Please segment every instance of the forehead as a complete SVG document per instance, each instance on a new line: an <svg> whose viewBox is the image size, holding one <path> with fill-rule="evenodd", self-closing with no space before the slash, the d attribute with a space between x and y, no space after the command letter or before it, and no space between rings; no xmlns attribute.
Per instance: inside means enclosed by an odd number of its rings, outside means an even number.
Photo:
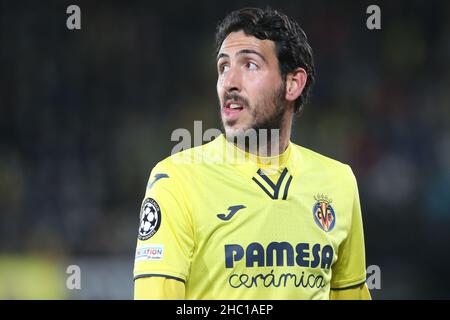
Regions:
<svg viewBox="0 0 450 320"><path fill-rule="evenodd" d="M264 56L267 60L276 59L275 50L275 43L271 40L262 40L250 35L246 35L242 30L237 32L233 32L228 35L223 42L219 51L219 54L222 53L232 56L242 50L248 49L256 51Z"/></svg>

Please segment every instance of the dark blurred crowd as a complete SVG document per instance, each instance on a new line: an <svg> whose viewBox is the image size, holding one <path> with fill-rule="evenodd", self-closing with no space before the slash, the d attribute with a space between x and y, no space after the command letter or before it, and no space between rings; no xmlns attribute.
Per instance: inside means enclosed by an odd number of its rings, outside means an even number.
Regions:
<svg viewBox="0 0 450 320"><path fill-rule="evenodd" d="M230 11L245 6L266 6L267 2L171 2L157 5L145 2L80 1L82 29L71 31L66 28L68 1L0 1L0 254L39 253L67 256L105 256L129 254L131 267L136 238L140 205L150 171L157 162L167 156L176 143L170 140L171 132L178 128L193 129L193 120L203 120L203 128L221 128L215 91L216 73L214 50L214 33L217 22ZM409 1L381 3L381 30L367 30L366 23L368 2L285 1L270 4L296 18L307 34L315 56L317 79L310 102L296 122L292 141L351 165L358 180L366 235L367 264L381 267L382 289L373 296L383 298L450 298L450 279L445 276L450 259L450 143L450 3L445 1Z"/></svg>

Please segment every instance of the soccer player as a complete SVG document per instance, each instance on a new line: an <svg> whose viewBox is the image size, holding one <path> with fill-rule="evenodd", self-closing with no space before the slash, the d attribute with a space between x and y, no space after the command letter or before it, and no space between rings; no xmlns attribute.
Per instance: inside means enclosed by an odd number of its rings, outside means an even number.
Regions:
<svg viewBox="0 0 450 320"><path fill-rule="evenodd" d="M312 52L304 32L295 21L278 11L268 9L246 8L231 13L219 25L216 33L218 78L217 89L225 134L202 146L182 151L158 163L151 172L141 210L134 271L135 299L370 299L366 278L363 226L356 180L349 166L290 142L291 127L294 115L300 111L307 100L315 75ZM259 135L256 144L239 143L248 132L262 132L270 128L270 144Z"/></svg>

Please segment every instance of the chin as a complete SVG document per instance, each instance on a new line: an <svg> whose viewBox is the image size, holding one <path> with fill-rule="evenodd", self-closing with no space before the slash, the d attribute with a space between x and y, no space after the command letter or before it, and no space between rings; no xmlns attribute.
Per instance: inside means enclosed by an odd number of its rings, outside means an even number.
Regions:
<svg viewBox="0 0 450 320"><path fill-rule="evenodd" d="M236 127L225 126L225 133L227 137L228 138L232 138L236 137L241 136L245 133L246 129L242 128Z"/></svg>
<svg viewBox="0 0 450 320"><path fill-rule="evenodd" d="M244 146L241 147L243 147L248 143L250 143L250 145L257 144L258 138L258 131L250 127L244 127L246 128L238 127L239 128L233 127L225 127L225 135L228 141L237 143Z"/></svg>

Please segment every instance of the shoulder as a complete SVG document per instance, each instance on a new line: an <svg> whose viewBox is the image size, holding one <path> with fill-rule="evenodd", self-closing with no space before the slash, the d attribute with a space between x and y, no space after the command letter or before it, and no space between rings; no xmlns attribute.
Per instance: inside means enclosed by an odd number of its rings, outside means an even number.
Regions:
<svg viewBox="0 0 450 320"><path fill-rule="evenodd" d="M179 151L167 157L157 164L160 165L173 168L174 167L183 169L188 168L195 165L196 166L209 162L219 155L221 150L222 139L220 136L209 142L199 146Z"/></svg>
<svg viewBox="0 0 450 320"><path fill-rule="evenodd" d="M351 184L355 183L356 181L354 174L351 168L348 164L342 162L314 151L305 147L293 144L294 149L299 158L302 167L302 171L306 171L319 172L327 176L331 176L335 178Z"/></svg>
<svg viewBox="0 0 450 320"><path fill-rule="evenodd" d="M171 173L175 178L187 175L191 175L195 174L197 170L202 169L209 163L217 163L217 159L221 156L221 137L217 137L217 138L207 143L202 145L177 152L158 162L155 166L152 171L153 174L158 174L159 172L169 174Z"/></svg>

